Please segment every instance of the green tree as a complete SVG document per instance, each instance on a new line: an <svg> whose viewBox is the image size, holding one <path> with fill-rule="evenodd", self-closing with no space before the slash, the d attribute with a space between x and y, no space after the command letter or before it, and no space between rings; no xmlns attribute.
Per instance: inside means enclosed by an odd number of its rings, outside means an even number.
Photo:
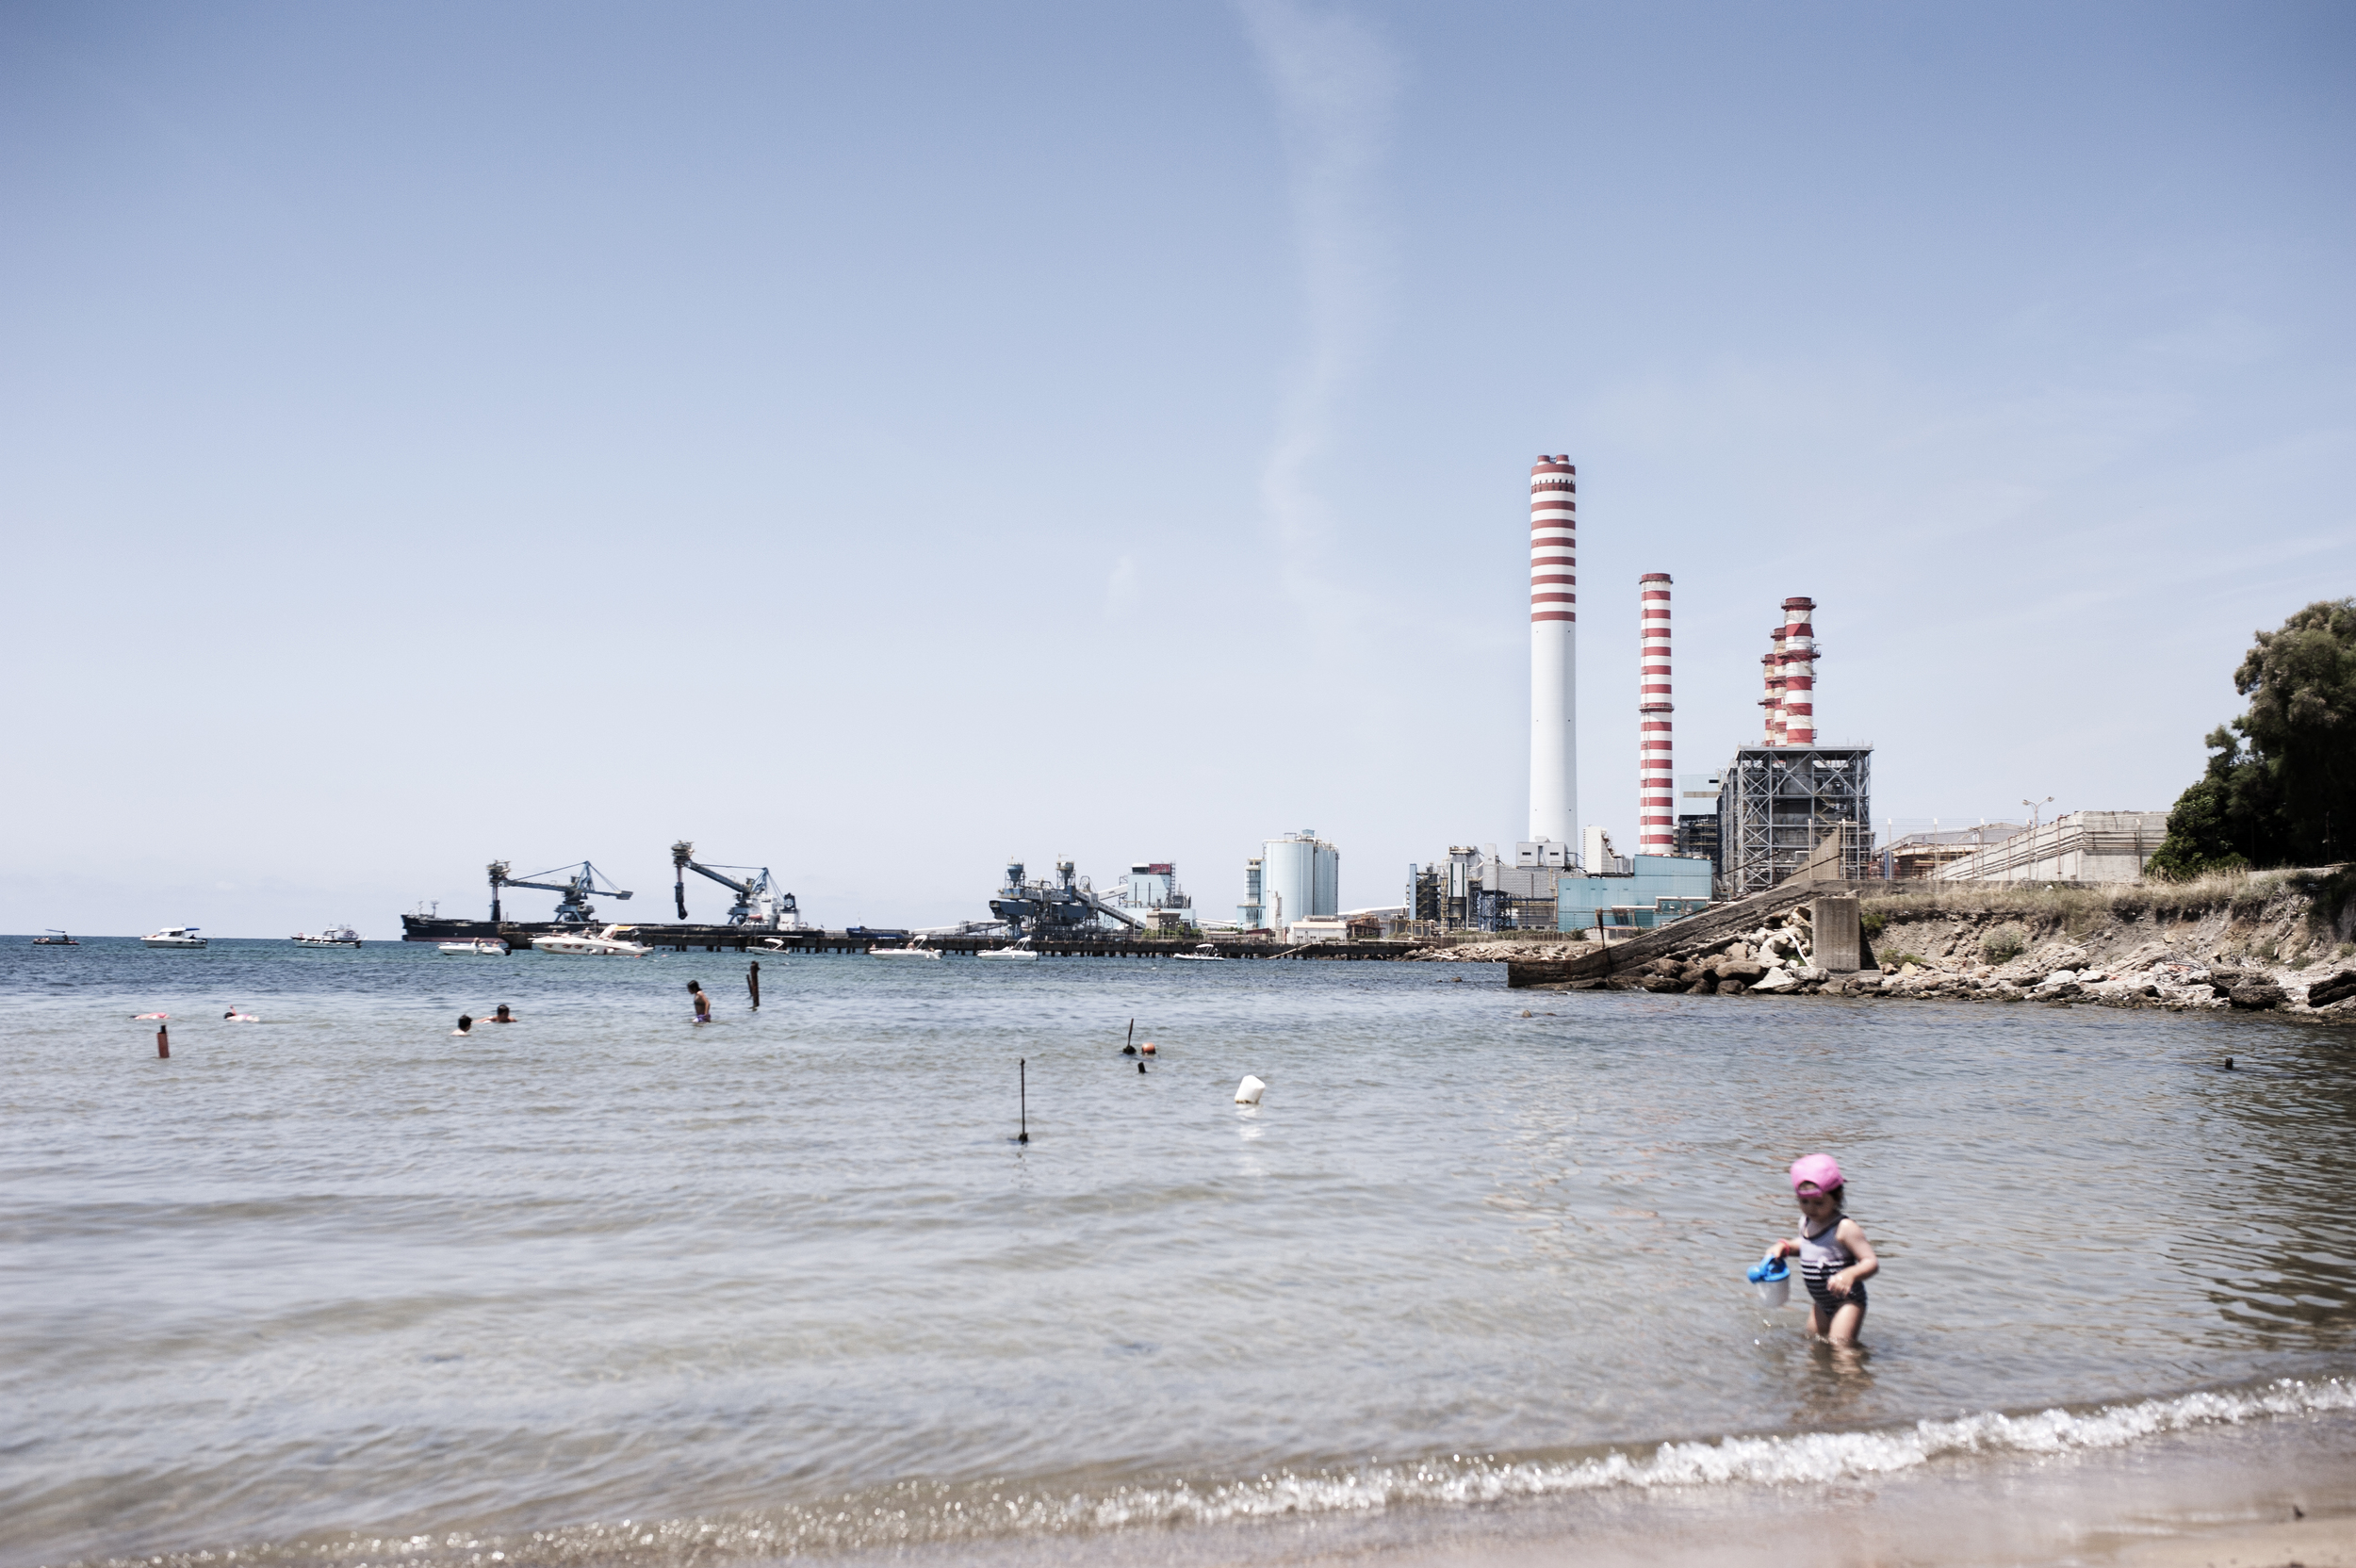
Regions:
<svg viewBox="0 0 2356 1568"><path fill-rule="evenodd" d="M2181 795L2169 816L2168 839L2150 863L2151 874L2168 879L2239 866L2331 862L2348 858L2356 838L2356 598L2315 603L2291 616L2279 630L2256 632L2256 644L2234 673L2235 691L2250 700L2247 713L2206 737L2211 755L2202 777Z"/></svg>

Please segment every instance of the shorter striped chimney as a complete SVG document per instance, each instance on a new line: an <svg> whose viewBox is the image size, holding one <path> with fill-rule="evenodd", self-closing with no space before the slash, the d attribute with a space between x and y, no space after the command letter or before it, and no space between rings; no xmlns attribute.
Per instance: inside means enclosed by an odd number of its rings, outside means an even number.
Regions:
<svg viewBox="0 0 2356 1568"><path fill-rule="evenodd" d="M1781 708L1787 744L1814 745L1815 740L1812 696L1815 654L1810 616L1814 606L1811 598L1796 596L1782 602L1785 614L1781 656L1782 692Z"/></svg>
<svg viewBox="0 0 2356 1568"><path fill-rule="evenodd" d="M1760 702L1765 711L1764 744L1774 746L1784 744L1784 735L1782 655L1783 651L1783 629L1779 626L1771 629L1771 650L1760 657L1765 693Z"/></svg>
<svg viewBox="0 0 2356 1568"><path fill-rule="evenodd" d="M1666 573L1648 573L1640 578L1640 810L1637 853L1662 856L1675 853L1675 799L1673 776L1671 601L1672 578Z"/></svg>

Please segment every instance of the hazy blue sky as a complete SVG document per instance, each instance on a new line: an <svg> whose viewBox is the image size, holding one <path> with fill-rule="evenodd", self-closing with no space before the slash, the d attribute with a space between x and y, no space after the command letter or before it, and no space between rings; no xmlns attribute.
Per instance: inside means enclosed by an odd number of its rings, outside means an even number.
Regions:
<svg viewBox="0 0 2356 1568"><path fill-rule="evenodd" d="M1876 743L1876 816L1991 818L2051 792L2057 808L2164 808L2197 772L2251 629L2355 587L2356 11L2345 6L1074 6L107 5L0 6L0 512L10 585L2 927L276 935L343 918L380 937L419 898L480 913L483 862L595 860L640 894L614 913L667 917L668 842L775 868L827 924L980 916L1006 858L1071 856L1105 886L1134 858L1173 858L1201 905L1229 914L1260 838L1309 825L1340 843L1346 906L1396 900L1406 862L1524 832L1527 772L1526 478L1536 453L1570 452L1581 475L1581 815L1633 836L1637 575L1675 574L1678 772L1708 770L1758 730L1758 654L1787 594L1816 597L1823 733Z"/></svg>

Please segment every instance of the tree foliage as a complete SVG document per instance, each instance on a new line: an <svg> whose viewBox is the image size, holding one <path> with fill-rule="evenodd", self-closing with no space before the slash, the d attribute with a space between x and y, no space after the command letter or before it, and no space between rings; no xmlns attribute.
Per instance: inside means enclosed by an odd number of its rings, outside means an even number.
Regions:
<svg viewBox="0 0 2356 1568"><path fill-rule="evenodd" d="M2178 878L2237 866L2329 863L2348 859L2356 846L2356 598L2315 603L2293 614L2278 631L2262 631L2234 674L2235 692L2250 699L2248 712L2206 737L2211 755L2202 777L2181 795L2169 816L2168 839L2150 863L2152 875Z"/></svg>

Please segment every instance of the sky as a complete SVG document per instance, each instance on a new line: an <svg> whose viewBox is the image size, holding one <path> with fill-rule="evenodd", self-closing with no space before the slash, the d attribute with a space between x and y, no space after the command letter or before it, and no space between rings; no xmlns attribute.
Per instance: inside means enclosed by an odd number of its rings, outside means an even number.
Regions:
<svg viewBox="0 0 2356 1568"><path fill-rule="evenodd" d="M1708 773L1759 733L1759 657L1786 596L1814 597L1821 736L1873 745L1873 815L1906 824L2168 806L2198 774L2252 632L2356 585L2356 12L2340 6L1190 4L139 5L0 4L0 528L8 594L0 930L280 936L341 920L384 938L419 903L481 915L487 860L525 873L588 858L638 897L609 914L669 919L669 843L774 871L815 923L922 925L981 917L1007 861L1071 858L1104 889L1137 860L1172 860L1206 915L1231 914L1261 840L1309 827L1339 845L1344 906L1397 903L1409 863L1528 832L1527 472L1540 452L1569 453L1580 475L1579 809L1630 848L1636 804L1637 577L1674 576L1677 772Z"/></svg>

